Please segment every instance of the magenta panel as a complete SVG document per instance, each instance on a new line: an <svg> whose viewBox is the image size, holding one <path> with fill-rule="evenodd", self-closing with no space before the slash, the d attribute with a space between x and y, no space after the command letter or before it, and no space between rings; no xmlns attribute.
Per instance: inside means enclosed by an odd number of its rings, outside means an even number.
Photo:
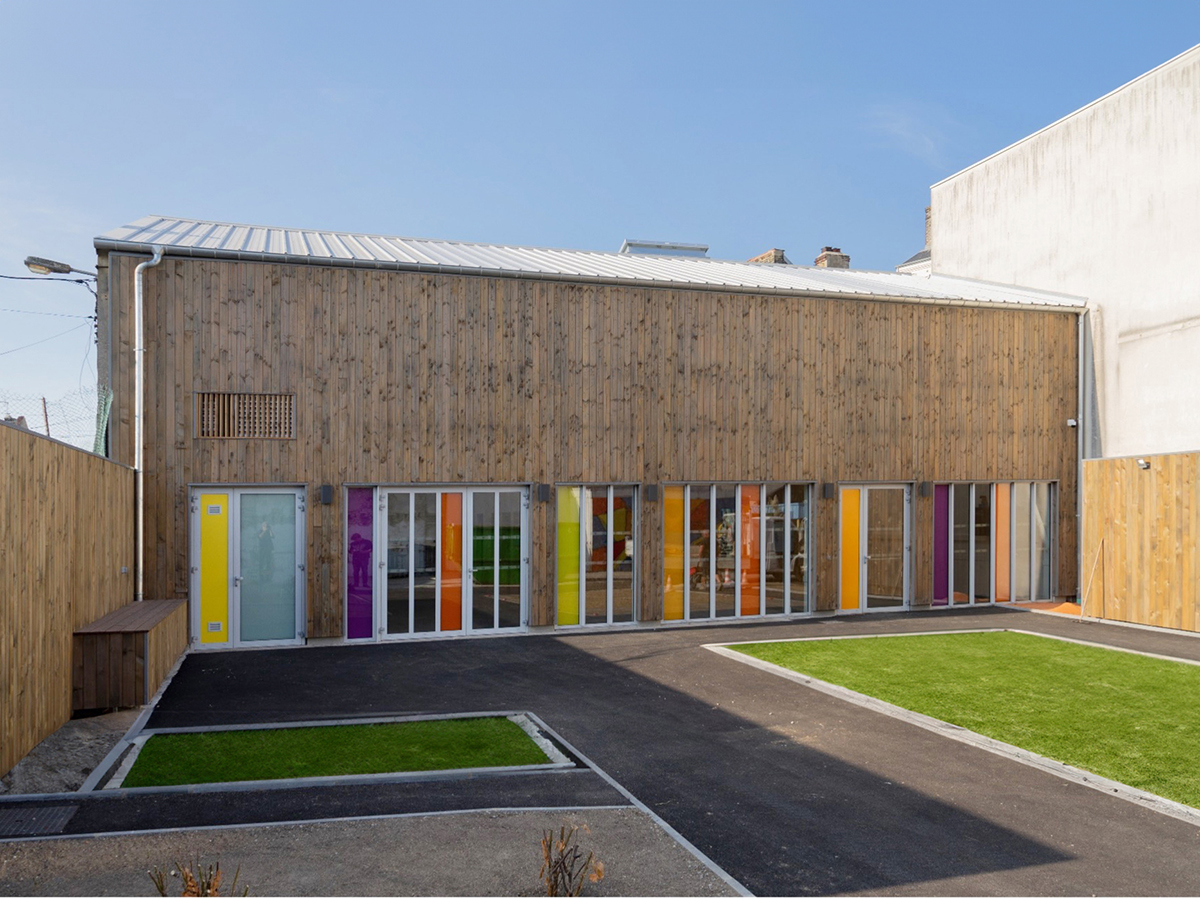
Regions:
<svg viewBox="0 0 1200 899"><path fill-rule="evenodd" d="M934 502L934 511L933 568L934 578L933 605L947 605L949 601L949 560L950 556L949 499L950 488L948 484L935 485Z"/></svg>
<svg viewBox="0 0 1200 899"><path fill-rule="evenodd" d="M373 634L373 526L374 492L372 488L350 488L347 492L347 563L346 567L347 639L371 638Z"/></svg>

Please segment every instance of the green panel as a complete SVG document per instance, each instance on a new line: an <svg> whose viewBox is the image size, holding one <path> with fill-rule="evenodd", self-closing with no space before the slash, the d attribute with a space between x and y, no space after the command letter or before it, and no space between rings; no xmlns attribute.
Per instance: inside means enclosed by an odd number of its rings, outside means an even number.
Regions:
<svg viewBox="0 0 1200 899"><path fill-rule="evenodd" d="M499 534L500 542L500 585L520 585L521 530L519 526L501 526ZM479 583L492 584L494 580L493 538L494 532L492 528L477 526L473 530L475 582Z"/></svg>
<svg viewBox="0 0 1200 899"><path fill-rule="evenodd" d="M557 490L557 624L562 625L579 625L580 560L580 488L562 487Z"/></svg>

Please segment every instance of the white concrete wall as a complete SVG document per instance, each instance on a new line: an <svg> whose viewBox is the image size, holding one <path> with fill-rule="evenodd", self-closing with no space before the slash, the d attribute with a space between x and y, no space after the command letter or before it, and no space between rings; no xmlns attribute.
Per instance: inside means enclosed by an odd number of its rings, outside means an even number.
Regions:
<svg viewBox="0 0 1200 899"><path fill-rule="evenodd" d="M1100 451L1106 456L1200 450L1200 45L1039 132L932 187L933 272L1080 295L1089 299L1099 412Z"/></svg>

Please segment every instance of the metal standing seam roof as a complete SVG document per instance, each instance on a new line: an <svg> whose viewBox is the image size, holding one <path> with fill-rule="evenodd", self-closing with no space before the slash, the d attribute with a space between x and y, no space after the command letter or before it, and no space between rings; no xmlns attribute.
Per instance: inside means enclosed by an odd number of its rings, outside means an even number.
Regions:
<svg viewBox="0 0 1200 899"><path fill-rule="evenodd" d="M96 250L149 252L151 246L162 246L167 255L348 266L385 269L536 278L549 280L631 284L640 286L730 290L787 295L881 299L947 305L1008 305L1060 311L1083 311L1087 301L1079 297L952 277L721 260L703 257L636 255L607 252L512 246L247 225L154 216L148 216L96 237Z"/></svg>

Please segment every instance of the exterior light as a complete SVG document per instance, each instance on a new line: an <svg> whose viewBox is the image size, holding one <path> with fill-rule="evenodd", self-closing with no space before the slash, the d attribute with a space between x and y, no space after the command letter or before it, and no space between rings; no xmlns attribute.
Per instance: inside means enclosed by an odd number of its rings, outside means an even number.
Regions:
<svg viewBox="0 0 1200 899"><path fill-rule="evenodd" d="M97 273L77 269L65 263L36 256L29 256L23 261L27 268L32 272L39 275L76 273L95 278Z"/></svg>
<svg viewBox="0 0 1200 899"><path fill-rule="evenodd" d="M1148 470L1151 468L1151 464L1149 460L1144 458L1139 458L1136 463L1139 468L1143 470Z"/></svg>

